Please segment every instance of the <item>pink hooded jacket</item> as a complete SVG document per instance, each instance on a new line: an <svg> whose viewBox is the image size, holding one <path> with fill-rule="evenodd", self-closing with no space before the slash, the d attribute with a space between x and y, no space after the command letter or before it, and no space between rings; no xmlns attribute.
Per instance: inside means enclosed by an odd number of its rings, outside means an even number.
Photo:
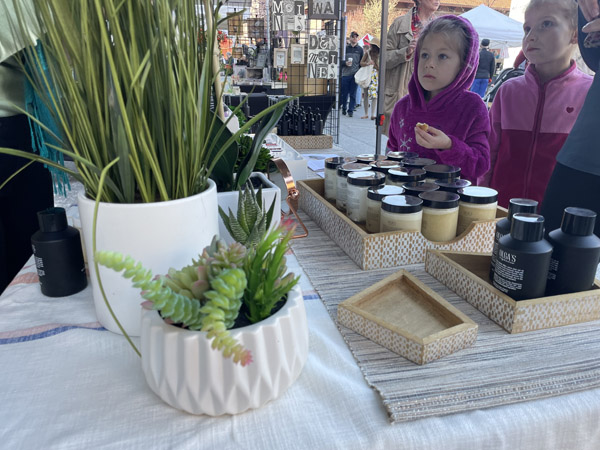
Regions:
<svg viewBox="0 0 600 450"><path fill-rule="evenodd" d="M419 156L433 159L442 164L447 164L461 167L461 177L476 183L477 179L489 170L489 147L488 138L490 130L489 118L487 108L478 94L468 91L474 79L478 65L479 53L479 38L469 21L455 16L442 16L463 22L470 32L471 39L467 62L450 85L428 102L424 99L424 91L418 80L418 69L419 55L415 54L414 59L415 69L409 85L409 94L401 99L394 108L391 118L388 146L389 151L409 151L417 152ZM414 128L417 122L426 123L444 132L452 140L452 148L443 150L424 148L416 143Z"/></svg>
<svg viewBox="0 0 600 450"><path fill-rule="evenodd" d="M541 83L533 66L528 66L524 76L511 79L502 85L494 99L490 115L492 129L490 137L491 169L481 180L481 184L488 185L499 191L498 201L501 206L507 207L509 200L517 197L534 199L541 203L548 183L556 162L556 157L573 126L592 82L592 78L578 70L573 61L570 68L562 74L544 84Z"/></svg>

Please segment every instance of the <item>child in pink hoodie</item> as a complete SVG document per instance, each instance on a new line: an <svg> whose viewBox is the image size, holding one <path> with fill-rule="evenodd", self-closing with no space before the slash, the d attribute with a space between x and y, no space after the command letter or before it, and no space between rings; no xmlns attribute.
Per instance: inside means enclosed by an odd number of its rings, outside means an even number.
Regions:
<svg viewBox="0 0 600 450"><path fill-rule="evenodd" d="M397 103L391 116L389 136L387 146L390 151L416 151L420 157L431 158L437 162L461 167L461 176L475 183L489 169L489 149L488 138L490 127L487 109L478 94L470 91L478 65L479 55L479 37L468 20L454 16L443 16L431 22L420 35L415 54L415 69L408 88L410 93ZM427 131L417 127L417 122L429 125Z"/></svg>
<svg viewBox="0 0 600 450"><path fill-rule="evenodd" d="M525 12L523 49L529 63L524 76L508 80L499 90L493 102L490 114L492 128L490 140L491 168L480 184L488 185L499 191L498 203L506 207L510 198L521 197L542 201L546 187L555 165L556 156L566 139L581 109L592 79L577 69L571 56L577 42L577 30L576 26L577 4L571 0L531 0Z"/></svg>

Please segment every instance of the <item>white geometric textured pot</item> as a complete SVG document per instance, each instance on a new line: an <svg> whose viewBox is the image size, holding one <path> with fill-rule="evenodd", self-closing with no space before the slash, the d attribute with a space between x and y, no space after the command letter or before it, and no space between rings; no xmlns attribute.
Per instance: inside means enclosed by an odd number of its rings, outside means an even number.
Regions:
<svg viewBox="0 0 600 450"><path fill-rule="evenodd" d="M209 187L201 193L181 199L163 202L130 204L100 203L98 211L96 245L97 250L116 251L140 261L145 268L151 269L154 275L167 273L170 267L179 269L190 264L211 241L218 232L218 214L216 184L209 179ZM127 333L132 336L140 336L140 323L141 299L139 289L133 288L131 280L123 278L121 274L99 265L99 271L103 287L112 308ZM106 306L100 290L93 262L92 229L95 202L80 194L78 200L82 231L93 293L95 308L98 320L104 327L113 332L120 333L119 329Z"/></svg>
<svg viewBox="0 0 600 450"><path fill-rule="evenodd" d="M283 394L300 374L308 355L308 331L306 315L301 290L297 285L288 295L287 302L277 313L258 323L232 330L230 334L252 353L252 362L244 367L234 363L231 358L224 358L221 352L211 348L211 341L207 340L205 332L185 330L165 323L156 311L143 310L141 344L142 368L150 388L165 402L175 408L194 414L204 414L215 416L226 414L236 414L259 407Z"/></svg>
<svg viewBox="0 0 600 450"><path fill-rule="evenodd" d="M275 199L274 210L270 229L272 229L280 223L281 215L281 191L279 187L272 182L261 172L252 172L251 177L260 179L263 186L262 191L263 209L267 211ZM218 205L225 211L228 216L230 210L236 216L239 197L239 191L217 192ZM235 241L228 232L219 214L219 237L229 244ZM259 190L255 188L255 193Z"/></svg>

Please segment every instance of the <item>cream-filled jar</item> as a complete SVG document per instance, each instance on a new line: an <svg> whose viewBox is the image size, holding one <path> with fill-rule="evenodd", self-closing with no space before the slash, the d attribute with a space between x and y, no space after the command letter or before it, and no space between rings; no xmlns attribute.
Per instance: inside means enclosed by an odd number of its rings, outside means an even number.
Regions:
<svg viewBox="0 0 600 450"><path fill-rule="evenodd" d="M384 197L381 203L380 232L393 231L420 231L422 219L422 205L423 201L418 197L403 195L393 195Z"/></svg>
<svg viewBox="0 0 600 450"><path fill-rule="evenodd" d="M496 218L497 202L498 192L492 188L476 186L470 186L457 191L460 196L459 207L459 213L457 229L457 235L462 234L473 221L492 220Z"/></svg>
<svg viewBox="0 0 600 450"><path fill-rule="evenodd" d="M460 167L450 165L442 164L435 164L431 165L422 167L426 172L426 181L433 183L439 180L449 182L459 178L460 177L461 169Z"/></svg>
<svg viewBox="0 0 600 450"><path fill-rule="evenodd" d="M422 181L418 181L416 182L409 182L404 184L403 186L406 195L410 195L418 197L421 193L426 192L435 191L439 189L439 186L433 183L426 182Z"/></svg>
<svg viewBox="0 0 600 450"><path fill-rule="evenodd" d="M422 219L421 232L426 239L437 242L446 242L455 239L458 221L459 203L460 196L455 193L440 190L421 193L419 197L423 200Z"/></svg>
<svg viewBox="0 0 600 450"><path fill-rule="evenodd" d="M428 158L422 158L419 157L415 158L405 158L402 162L405 168L422 168L429 165L433 165L436 164L436 161L432 159Z"/></svg>
<svg viewBox="0 0 600 450"><path fill-rule="evenodd" d="M386 179L386 184L402 187L405 183L410 182L415 182L424 180L426 172L422 169L408 169L403 167L398 169L389 169Z"/></svg>
<svg viewBox="0 0 600 450"><path fill-rule="evenodd" d="M347 188L347 178L349 173L356 171L367 171L371 168L369 165L355 162L351 163L346 163L337 167L337 172L336 195L336 207L344 212L346 210Z"/></svg>
<svg viewBox="0 0 600 450"><path fill-rule="evenodd" d="M366 228L368 232L375 233L380 232L380 226L381 204L383 198L389 195L399 195L404 193L404 189L401 187L389 185L382 185L384 186L370 187L367 192L367 209Z"/></svg>
<svg viewBox="0 0 600 450"><path fill-rule="evenodd" d="M367 216L367 192L370 187L383 185L386 176L382 173L373 171L359 171L349 173L347 177L347 188L346 215L353 221L357 223L365 223Z"/></svg>
<svg viewBox="0 0 600 450"><path fill-rule="evenodd" d="M371 162L370 165L373 171L381 172L387 175L388 171L391 169L400 169L403 167L399 161L387 160L382 160L375 162Z"/></svg>
<svg viewBox="0 0 600 450"><path fill-rule="evenodd" d="M464 179L458 179L451 181L444 181L438 180L434 183L439 186L439 190L451 192L456 193L461 189L471 186L471 181Z"/></svg>
<svg viewBox="0 0 600 450"><path fill-rule="evenodd" d="M324 197L328 200L332 202L336 200L337 182L337 167L345 163L356 162L356 158L346 157L333 157L325 159L324 164Z"/></svg>
<svg viewBox="0 0 600 450"><path fill-rule="evenodd" d="M394 151L390 151L386 149L386 157L390 160L401 161L405 159L415 158L419 155L415 152Z"/></svg>

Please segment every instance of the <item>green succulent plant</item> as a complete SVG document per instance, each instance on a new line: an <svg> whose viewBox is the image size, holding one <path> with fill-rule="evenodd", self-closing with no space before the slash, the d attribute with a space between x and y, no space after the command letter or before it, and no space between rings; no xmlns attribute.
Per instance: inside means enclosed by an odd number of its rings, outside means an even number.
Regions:
<svg viewBox="0 0 600 450"><path fill-rule="evenodd" d="M239 313L247 280L242 267L247 250L239 243L228 245L214 238L212 242L192 264L180 270L170 269L168 275L153 277L150 270L143 268L141 263L115 252L99 251L95 256L98 263L119 272L123 271L123 277L132 279L134 287L141 289L143 298L150 302L152 309L159 310L163 318L182 325L190 329L205 331L214 348L223 352L224 357L232 357L234 362L245 366L252 361L251 353L230 336L228 329L233 326Z"/></svg>
<svg viewBox="0 0 600 450"><path fill-rule="evenodd" d="M262 187L259 187L257 194L249 180L244 187L244 191L240 187L238 201L237 215L234 215L230 208L228 214L219 206L219 213L225 226L234 240L249 248L257 245L261 240L269 228L271 224L276 199L274 199L266 213L263 208Z"/></svg>

